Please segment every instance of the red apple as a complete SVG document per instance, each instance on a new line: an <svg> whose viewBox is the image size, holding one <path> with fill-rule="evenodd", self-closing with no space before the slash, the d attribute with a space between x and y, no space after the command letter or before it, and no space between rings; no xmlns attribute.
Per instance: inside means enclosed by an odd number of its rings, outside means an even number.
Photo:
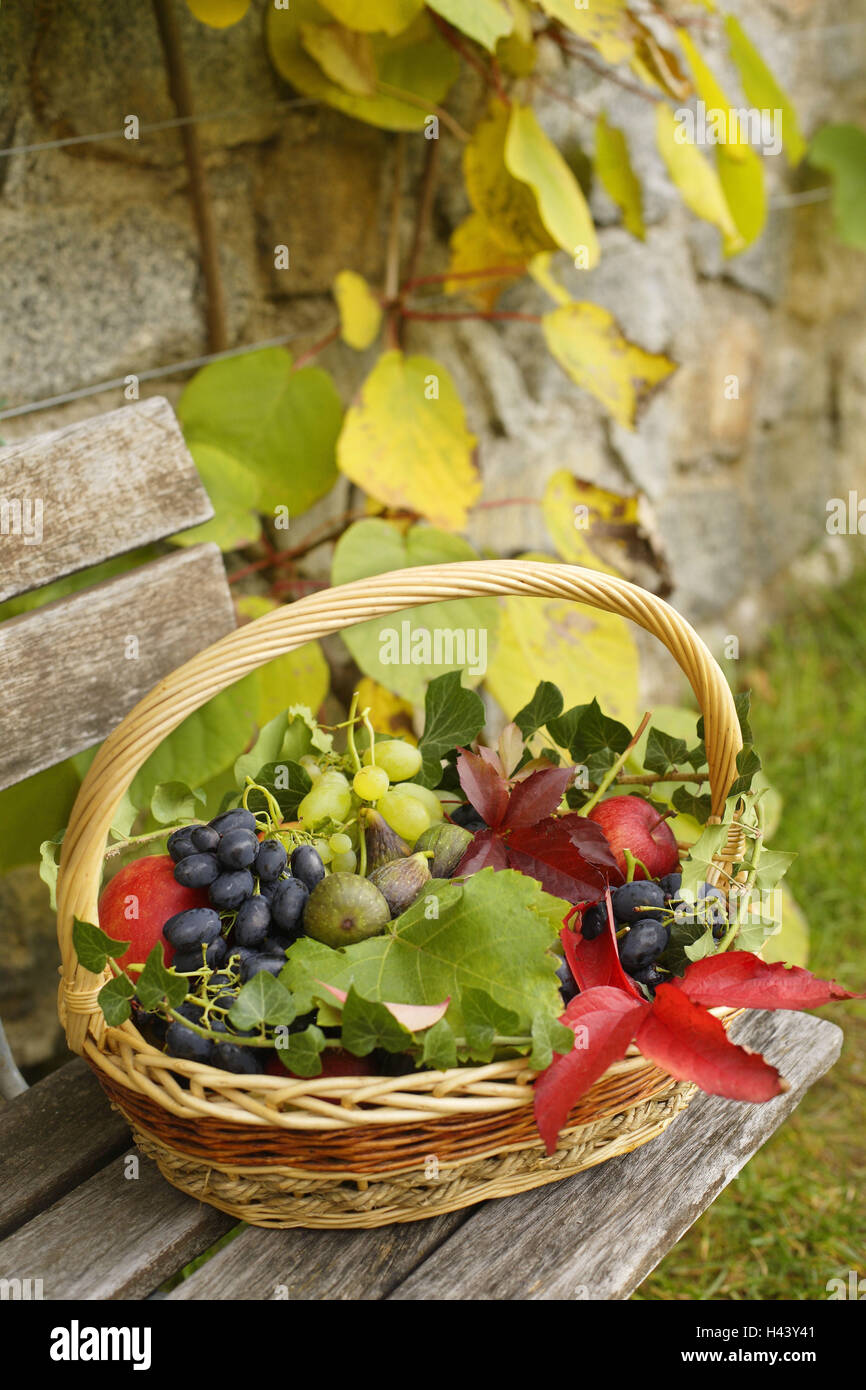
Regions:
<svg viewBox="0 0 866 1390"><path fill-rule="evenodd" d="M625 795L610 797L600 802L589 812L587 819L597 824L604 831L622 874L628 873L624 850L628 849L634 858L642 862L651 878L657 879L675 871L680 863L675 837L665 820L660 820L658 810L641 796ZM635 870L634 879L643 879L647 876L639 865Z"/></svg>
<svg viewBox="0 0 866 1390"><path fill-rule="evenodd" d="M172 915L190 908L210 906L206 889L189 889L174 880L174 862L169 855L145 856L125 866L108 882L99 899L99 926L114 940L130 940L130 947L117 962L122 966L132 963L143 963L156 942L162 941L166 965L170 964L175 950L162 936L163 925Z"/></svg>

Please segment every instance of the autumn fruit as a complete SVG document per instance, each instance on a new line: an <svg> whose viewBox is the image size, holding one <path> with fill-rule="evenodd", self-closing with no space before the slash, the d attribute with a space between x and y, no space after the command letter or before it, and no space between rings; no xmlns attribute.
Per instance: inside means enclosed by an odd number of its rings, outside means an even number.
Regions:
<svg viewBox="0 0 866 1390"><path fill-rule="evenodd" d="M175 863L169 854L141 858L125 866L107 884L99 899L99 926L114 940L130 940L130 948L117 962L122 968L132 963L143 963L157 941L163 943L166 964L170 964L174 955L174 947L163 939L163 927L167 920L186 910L209 907L207 891L181 885L174 878Z"/></svg>
<svg viewBox="0 0 866 1390"><path fill-rule="evenodd" d="M374 870L369 876L368 881L376 886L387 901L392 917L397 917L415 901L423 886L431 877L427 859L422 851L408 857L394 860Z"/></svg>
<svg viewBox="0 0 866 1390"><path fill-rule="evenodd" d="M430 826L421 835L414 846L416 850L432 852L433 857L430 863L430 875L434 878L448 878L456 869L473 838L472 832L459 825L446 822L440 822Z"/></svg>
<svg viewBox="0 0 866 1390"><path fill-rule="evenodd" d="M678 868L679 858L676 840L671 830L654 805L642 797L627 795L609 797L596 805L586 817L602 829L609 843L619 868L623 874L627 873L626 849L639 862L634 875L635 879L658 878L672 873Z"/></svg>
<svg viewBox="0 0 866 1390"><path fill-rule="evenodd" d="M324 878L311 893L304 914L304 928L307 934L326 945L336 948L353 944L381 933L391 919L391 912L386 898L370 880L359 875L338 871Z"/></svg>
<svg viewBox="0 0 866 1390"><path fill-rule="evenodd" d="M395 859L405 857L410 853L410 847L388 824L379 811L369 807L362 807L359 811L359 821L363 829L365 840L368 873Z"/></svg>

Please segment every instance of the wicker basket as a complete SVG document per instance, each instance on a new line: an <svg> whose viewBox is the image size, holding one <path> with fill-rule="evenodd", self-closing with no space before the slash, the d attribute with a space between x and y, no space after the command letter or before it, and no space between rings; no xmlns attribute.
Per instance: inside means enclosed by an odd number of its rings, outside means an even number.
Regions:
<svg viewBox="0 0 866 1390"><path fill-rule="evenodd" d="M96 999L104 980L79 966L72 944L73 917L96 922L104 847L116 807L142 763L183 719L228 685L275 657L346 626L430 602L487 595L527 595L579 601L629 618L661 639L688 677L704 716L713 814L721 813L741 741L734 703L724 676L700 638L672 608L651 594L619 578L561 564L514 561L480 561L391 572L303 598L235 631L168 676L135 707L102 746L81 787L63 844L58 893L58 931L62 960L59 1012L71 1048L86 1057L113 1102L129 1120L137 1142L172 1184L248 1222L267 1226L369 1227L422 1218L550 1182L636 1148L661 1133L694 1092L693 1086L677 1082L630 1049L574 1108L555 1154L547 1158L532 1121L532 1073L521 1059L397 1077L324 1077L302 1080L240 1075L169 1057L148 1044L132 1024L107 1027Z"/></svg>

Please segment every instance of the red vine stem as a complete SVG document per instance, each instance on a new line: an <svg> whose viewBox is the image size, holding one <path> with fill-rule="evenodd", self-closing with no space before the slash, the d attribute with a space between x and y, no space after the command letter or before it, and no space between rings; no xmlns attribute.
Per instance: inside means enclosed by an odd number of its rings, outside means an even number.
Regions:
<svg viewBox="0 0 866 1390"><path fill-rule="evenodd" d="M403 309L403 317L411 320L434 321L470 320L515 320L540 324L542 320L540 315L535 315L512 311L477 311L455 312L424 311L408 309Z"/></svg>
<svg viewBox="0 0 866 1390"><path fill-rule="evenodd" d="M292 370L296 370L314 358L338 338L341 330L338 323L330 332L295 359L292 365Z"/></svg>
<svg viewBox="0 0 866 1390"><path fill-rule="evenodd" d="M474 270L460 271L448 271L421 276L404 282L401 290L406 293L424 285L441 283L452 280L467 280L487 278L498 278L508 276L522 276L526 270L525 265L504 265Z"/></svg>
<svg viewBox="0 0 866 1390"><path fill-rule="evenodd" d="M502 84L498 64L494 64L489 68L465 45L451 25L437 13L430 11L431 18L445 41L481 76L486 86L492 86L504 104L510 105L510 100Z"/></svg>

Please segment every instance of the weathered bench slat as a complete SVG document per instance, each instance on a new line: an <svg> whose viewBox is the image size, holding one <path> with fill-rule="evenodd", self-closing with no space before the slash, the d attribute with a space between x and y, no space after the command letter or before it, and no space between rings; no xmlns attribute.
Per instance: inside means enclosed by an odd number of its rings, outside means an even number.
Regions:
<svg viewBox="0 0 866 1390"><path fill-rule="evenodd" d="M95 1076L84 1061L77 1057L0 1110L0 1239L62 1197L126 1149L129 1143L129 1127L119 1114L113 1111Z"/></svg>
<svg viewBox="0 0 866 1390"><path fill-rule="evenodd" d="M401 1226L371 1230L267 1230L249 1227L167 1296L173 1300L269 1300L279 1298L301 1301L322 1300L381 1300L466 1219L467 1212L457 1212Z"/></svg>
<svg viewBox="0 0 866 1390"><path fill-rule="evenodd" d="M2 705L3 740L0 749L0 790L102 740L142 696L173 669L234 628L235 618L219 549L209 544L182 550L0 624L0 666L3 670Z"/></svg>
<svg viewBox="0 0 866 1390"><path fill-rule="evenodd" d="M829 1069L841 1050L842 1030L825 1020L799 1014L761 1013L736 1021L732 1035L736 1041L766 1054L788 1080L792 1090L768 1103L748 1106L716 1097L698 1096L660 1138L630 1154L552 1185L484 1205L388 1296L396 1300L625 1300L796 1106L807 1088Z"/></svg>
<svg viewBox="0 0 866 1390"><path fill-rule="evenodd" d="M44 1299L142 1299L238 1222L213 1208L199 1203L167 1184L154 1164L137 1155L139 1177L125 1177L126 1157L114 1159L101 1171L0 1243L0 1278L42 1278Z"/></svg>
<svg viewBox="0 0 866 1390"><path fill-rule="evenodd" d="M0 449L0 601L210 519L214 513L170 405L163 397L154 397Z"/></svg>

